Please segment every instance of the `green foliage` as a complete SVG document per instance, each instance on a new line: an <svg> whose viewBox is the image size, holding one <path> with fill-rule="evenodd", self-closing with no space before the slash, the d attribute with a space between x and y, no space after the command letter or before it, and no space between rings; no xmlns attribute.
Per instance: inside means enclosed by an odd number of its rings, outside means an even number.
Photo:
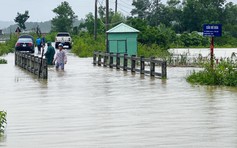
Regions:
<svg viewBox="0 0 237 148"><path fill-rule="evenodd" d="M25 12L26 13L22 14L18 12L16 18L14 20L19 26L21 29L25 30L26 29L25 22L29 19L30 15L29 17L29 11L25 11Z"/></svg>
<svg viewBox="0 0 237 148"><path fill-rule="evenodd" d="M74 42L72 52L79 56L80 57L92 57L94 51L105 51L106 47L105 46L105 36L99 35L97 40L94 40L94 39L93 35L88 34L90 33L85 32L81 32L79 36L74 36L73 39Z"/></svg>
<svg viewBox="0 0 237 148"><path fill-rule="evenodd" d="M223 37L219 38L215 38L215 43L216 47L229 47L229 48L233 47L237 47L237 38L234 37L230 35L224 35Z"/></svg>
<svg viewBox="0 0 237 148"><path fill-rule="evenodd" d="M0 64L7 64L7 60L3 59L0 58Z"/></svg>
<svg viewBox="0 0 237 148"><path fill-rule="evenodd" d="M111 18L111 22L110 25L111 23L110 28L111 28L121 23L123 23L127 20L125 18L121 13L117 12L118 13L114 13Z"/></svg>
<svg viewBox="0 0 237 148"><path fill-rule="evenodd" d="M3 54L7 54L14 51L15 44L17 40L17 36L13 35L12 35L10 40L6 41L6 43L0 43L0 56L5 55Z"/></svg>
<svg viewBox="0 0 237 148"><path fill-rule="evenodd" d="M57 34L57 32L52 32L48 34L47 33L45 37L46 41L54 42L55 40L55 38Z"/></svg>
<svg viewBox="0 0 237 148"><path fill-rule="evenodd" d="M149 0L135 0L137 1L133 1L132 5L135 7L131 12L132 15L134 15L132 16L137 15L138 18L143 19L147 17L149 11L148 11L150 7L151 4Z"/></svg>
<svg viewBox="0 0 237 148"><path fill-rule="evenodd" d="M7 113L3 111L0 111L0 137L4 132L4 127L6 126L4 126L6 123L6 117Z"/></svg>
<svg viewBox="0 0 237 148"><path fill-rule="evenodd" d="M208 38L206 38L200 35L196 32L191 32L193 33L185 33L181 34L181 37L180 35L179 39L185 48L186 47L204 47L209 46L210 43Z"/></svg>
<svg viewBox="0 0 237 148"><path fill-rule="evenodd" d="M169 56L169 52L167 50L163 49L156 44L154 44L148 45L139 43L138 46L138 56L152 57L161 58L165 59L165 58Z"/></svg>
<svg viewBox="0 0 237 148"><path fill-rule="evenodd" d="M94 21L95 19L92 13L90 13L86 15L86 17L85 22L80 24L79 26L79 30L85 29L91 34L95 33L94 32ZM97 22L97 33L101 33L101 34L105 32L105 27L101 19L98 19Z"/></svg>
<svg viewBox="0 0 237 148"><path fill-rule="evenodd" d="M169 28L162 24L156 27L151 27L153 26L146 25L146 21L145 21L138 19L130 19L129 21L128 19L128 24L129 24L133 27L139 30L140 32L138 37L138 41L143 44L157 44L161 47L167 49L171 47L169 47L176 39L176 35L174 31L170 28Z"/></svg>
<svg viewBox="0 0 237 148"><path fill-rule="evenodd" d="M56 17L52 19L52 30L56 32L71 32L73 27L73 23L74 21L77 17L68 2L65 1L61 3L62 4L57 7L58 8L53 9L53 11L56 15Z"/></svg>
<svg viewBox="0 0 237 148"><path fill-rule="evenodd" d="M77 29L81 31L86 30L91 34L94 34L94 30L95 16L94 17L93 13L90 13L86 15L85 22L81 23ZM123 16L120 12L116 13L111 9L110 8L109 15L109 28L111 28L121 23L126 21L125 16ZM97 20L97 32L98 34L102 34L105 33L105 19L106 21L105 12L105 7L101 7L103 6L99 7L99 18Z"/></svg>
<svg viewBox="0 0 237 148"><path fill-rule="evenodd" d="M237 78L236 80L237 74L237 64L232 61L223 61L216 65L215 64L215 68L211 68L210 65L206 65L204 69L204 70L197 72L194 71L191 75L187 77L187 81L194 84L207 85L214 85L233 86L237 86Z"/></svg>
<svg viewBox="0 0 237 148"><path fill-rule="evenodd" d="M161 0L154 1L144 0L135 0L132 4L135 8L131 11L132 17L126 18L119 13L116 14L114 11L110 10L109 27L113 27L119 23L124 22L140 31L138 38L139 43L138 48L138 52L139 56L144 55L147 57L151 56L162 57L167 56L168 51L166 50L172 47L176 48L205 47L210 47L210 39L202 36L199 32L202 32L202 27L204 23L223 23L223 37L219 38L215 38L215 47L237 47L237 23L236 19L237 5L230 3L226 4L226 0L186 0L182 2L179 0L168 0L166 5L162 4ZM93 40L94 28L94 22L95 18L91 12L86 17L85 22L81 23L80 26L73 29L74 34L76 35L80 34L79 37L75 37L74 42L74 51L77 55L85 57L91 56L93 50L99 50L103 51L105 48L105 37L99 38L99 42ZM105 7L101 6L98 11L99 15L97 26L98 26L97 32L101 37L105 32ZM83 31L87 31L87 33L83 33ZM182 61L181 62L185 61L184 57Z"/></svg>

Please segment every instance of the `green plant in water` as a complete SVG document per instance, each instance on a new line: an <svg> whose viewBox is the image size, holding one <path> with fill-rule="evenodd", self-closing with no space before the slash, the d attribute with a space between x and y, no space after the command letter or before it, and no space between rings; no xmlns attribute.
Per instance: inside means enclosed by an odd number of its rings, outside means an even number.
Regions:
<svg viewBox="0 0 237 148"><path fill-rule="evenodd" d="M3 59L0 58L0 64L7 64L7 60Z"/></svg>
<svg viewBox="0 0 237 148"><path fill-rule="evenodd" d="M194 84L207 85L213 85L232 86L237 86L237 64L230 60L226 60L228 61L222 61L218 64L215 64L213 69L210 65L205 64L204 70L197 72L194 71L191 75L187 77L187 81Z"/></svg>
<svg viewBox="0 0 237 148"><path fill-rule="evenodd" d="M7 113L3 111L0 111L0 134L1 136L4 132L4 130L6 122L6 117Z"/></svg>

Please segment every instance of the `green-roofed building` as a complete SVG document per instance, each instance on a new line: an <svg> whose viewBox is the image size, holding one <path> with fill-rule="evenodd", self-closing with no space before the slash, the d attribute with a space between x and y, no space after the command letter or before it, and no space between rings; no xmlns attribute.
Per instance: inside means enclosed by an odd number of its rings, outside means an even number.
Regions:
<svg viewBox="0 0 237 148"><path fill-rule="evenodd" d="M131 56L132 55L137 55L137 37L139 32L138 30L131 27L123 23L122 23L107 31L108 37L109 47L108 45L109 51L110 52L123 54L126 53Z"/></svg>

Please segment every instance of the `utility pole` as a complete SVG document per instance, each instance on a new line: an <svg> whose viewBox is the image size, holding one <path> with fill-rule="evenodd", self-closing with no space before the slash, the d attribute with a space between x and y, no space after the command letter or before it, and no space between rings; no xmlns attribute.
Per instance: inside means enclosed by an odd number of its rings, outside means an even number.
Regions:
<svg viewBox="0 0 237 148"><path fill-rule="evenodd" d="M115 0L115 13L117 13L118 4L118 0Z"/></svg>
<svg viewBox="0 0 237 148"><path fill-rule="evenodd" d="M156 18L157 16L156 22L156 26L158 26L158 22L157 18L158 20L159 7L159 0L156 0Z"/></svg>
<svg viewBox="0 0 237 148"><path fill-rule="evenodd" d="M98 5L98 0L95 0L95 13L94 26L94 39L97 40L97 24L98 12L98 8L97 3Z"/></svg>
<svg viewBox="0 0 237 148"><path fill-rule="evenodd" d="M109 29L109 0L106 0L106 51L109 52L109 51L108 44L109 46L108 40L108 36L107 32Z"/></svg>

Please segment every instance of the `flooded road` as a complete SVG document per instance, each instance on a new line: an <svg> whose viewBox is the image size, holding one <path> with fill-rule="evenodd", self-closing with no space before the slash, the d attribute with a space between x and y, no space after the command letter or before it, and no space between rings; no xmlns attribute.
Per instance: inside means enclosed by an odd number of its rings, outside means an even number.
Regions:
<svg viewBox="0 0 237 148"><path fill-rule="evenodd" d="M56 72L52 66L49 70L49 81L39 80L34 76L14 66L14 55L11 54L5 57L8 61L8 65L0 65L0 110L4 109L8 113L7 117L8 123L5 135L0 142L0 147L13 148L98 148L144 148L171 147L186 148L213 147L218 148L229 147L233 148L237 147L237 88L194 86L187 83L185 77L194 69L182 68L168 68L168 80L153 79L148 76L143 77L139 74L133 75L129 72L118 71L113 69L92 66L92 58L78 58L69 53L68 58L68 63L65 68L65 72L60 71Z"/></svg>

